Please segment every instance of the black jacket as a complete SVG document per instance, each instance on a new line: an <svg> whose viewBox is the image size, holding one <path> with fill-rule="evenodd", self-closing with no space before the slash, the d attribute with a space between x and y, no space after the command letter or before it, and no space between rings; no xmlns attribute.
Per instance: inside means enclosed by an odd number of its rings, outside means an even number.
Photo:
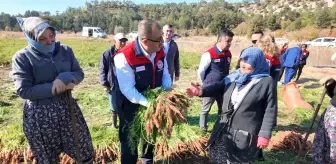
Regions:
<svg viewBox="0 0 336 164"><path fill-rule="evenodd" d="M115 76L114 70L113 57L116 53L115 46L112 46L111 48L103 52L103 53L100 59L100 81L101 85L105 86L106 87L113 87Z"/></svg>
<svg viewBox="0 0 336 164"><path fill-rule="evenodd" d="M180 67L179 54L179 50L177 45L175 41L171 39L168 51L166 55L167 65L168 63L168 68L172 81L174 78L172 77L179 77L180 75Z"/></svg>
<svg viewBox="0 0 336 164"><path fill-rule="evenodd" d="M270 138L272 133L272 129L276 126L277 116L277 92L272 77L266 77L261 79L258 83L253 86L242 101L238 109L234 111L232 115L230 127L237 130L242 130L246 131L255 136L261 136L266 138ZM214 128L212 136L222 125L223 119L222 115L226 115L230 111L229 106L232 93L235 87L235 83L231 83L227 87L222 80L221 82L215 84L202 89L202 97L216 97L220 95L223 95L222 113Z"/></svg>

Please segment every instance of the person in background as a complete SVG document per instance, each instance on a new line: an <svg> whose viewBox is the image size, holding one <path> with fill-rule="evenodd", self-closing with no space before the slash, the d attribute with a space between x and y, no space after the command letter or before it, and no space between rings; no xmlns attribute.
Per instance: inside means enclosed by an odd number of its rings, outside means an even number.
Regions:
<svg viewBox="0 0 336 164"><path fill-rule="evenodd" d="M284 44L280 50L280 57L288 48L288 43L284 43ZM280 82L281 79L283 75L285 69L282 65L280 69L278 81Z"/></svg>
<svg viewBox="0 0 336 164"><path fill-rule="evenodd" d="M113 59L114 56L117 52L119 50L125 46L128 40L125 35L124 33L117 33L114 37L114 45L105 51L103 53L100 59L100 82L103 87L104 87L104 91L108 94L109 108L110 106L111 113L112 127L117 128L117 115L116 108L113 103L112 99L113 97L111 91L112 86L113 88L115 77L115 73Z"/></svg>
<svg viewBox="0 0 336 164"><path fill-rule="evenodd" d="M284 43L280 50L280 54L282 55L288 48L288 43Z"/></svg>
<svg viewBox="0 0 336 164"><path fill-rule="evenodd" d="M336 116L335 118L336 112L336 83L335 79L329 79L325 82L324 86L327 92L327 94L331 99L330 103L325 112L323 113L319 122L316 129L315 136L313 143L312 152L313 164L332 164L336 163L336 146L335 148L336 142Z"/></svg>
<svg viewBox="0 0 336 164"><path fill-rule="evenodd" d="M273 37L269 35L265 35L258 41L257 45L263 52L267 62L268 62L270 69L270 76L272 77L274 84L275 88L277 86L277 82L279 77L279 74L281 66L279 57L280 53L278 48L276 44L275 43L274 37ZM262 149L260 149L258 153L258 159L259 161L263 161L265 160Z"/></svg>
<svg viewBox="0 0 336 164"><path fill-rule="evenodd" d="M230 67L231 59L232 55L229 49L234 35L232 31L228 30L220 30L218 34L217 43L206 52L202 55L200 63L198 70L198 77L202 80L203 86L208 86L218 82L228 75ZM222 98L221 96L217 97L203 97L202 102L202 110L200 114L200 126L203 132L206 133L208 129L207 123L208 121L208 115L214 102L216 101L218 106L218 113L220 113Z"/></svg>
<svg viewBox="0 0 336 164"><path fill-rule="evenodd" d="M210 138L208 142L210 163L219 164L234 163L241 164L254 162L258 157L259 150L268 146L272 133L272 129L276 126L277 114L277 99L276 88L274 85L273 80L269 75L269 66L261 49L255 47L251 47L244 50L240 58L240 68L229 75L219 82L208 86L203 86L201 88L193 83L191 87L187 89L188 96L213 97L221 96L223 99L221 107L222 111L216 122Z"/></svg>
<svg viewBox="0 0 336 164"><path fill-rule="evenodd" d="M298 68L296 79L296 81L298 81L300 77L304 66L306 65L307 59L309 56L309 51L307 49L307 44L302 44L301 46L302 54L300 60L300 62Z"/></svg>
<svg viewBox="0 0 336 164"><path fill-rule="evenodd" d="M163 40L161 26L156 22L150 19L146 19L139 22L138 27L138 36L135 41L132 42L126 46L115 55L114 60L118 86L116 83L112 90L116 96L115 100L118 111L120 125L119 130L119 138L121 145L121 164L137 164L138 154L137 147L134 151L130 145L129 136L130 127L135 118L140 106L148 107L150 102L145 98L143 94L146 90L161 87L164 89L171 89L172 85L171 77L168 70L168 66L162 46ZM154 146L142 140L142 163L147 164L153 164Z"/></svg>
<svg viewBox="0 0 336 164"><path fill-rule="evenodd" d="M14 81L16 92L20 97L24 99L23 120L23 130L37 163L42 164L54 164L59 162L59 155L63 152L71 157L77 163L92 164L94 157L94 150L90 133L85 120L77 103L71 95L71 90L84 79L84 73L79 64L71 48L56 41L55 36L56 36L55 29L49 25L46 21L38 17L30 17L26 18L17 18L18 23L28 41L28 46L16 52L12 59L12 66L11 77ZM79 147L79 160L77 157L75 147ZM75 145L75 133L78 138L78 145ZM77 126L76 131L73 131L73 123ZM72 114L76 119L72 121Z"/></svg>
<svg viewBox="0 0 336 164"><path fill-rule="evenodd" d="M264 53L266 59L269 64L270 68L270 75L273 79L275 83L275 87L276 86L279 76L279 74L281 66L279 57L280 53L278 48L274 42L272 41L272 37L268 35L264 35L260 40L258 44L257 44L259 48L261 48Z"/></svg>
<svg viewBox="0 0 336 164"><path fill-rule="evenodd" d="M172 81L174 81L174 75L175 77L175 81L178 81L180 76L180 66L179 55L179 51L178 47L176 43L172 38L174 31L173 26L169 24L164 26L163 27L163 38L164 42L163 45L166 58L168 64L168 68Z"/></svg>
<svg viewBox="0 0 336 164"><path fill-rule="evenodd" d="M282 65L285 69L285 79L283 84L285 85L290 82L295 75L296 72L299 65L300 59L302 52L301 48L298 44L297 46L292 47L286 50L281 56L281 61Z"/></svg>
<svg viewBox="0 0 336 164"><path fill-rule="evenodd" d="M252 45L247 48L252 47L257 47L257 44L260 39L264 36L264 34L261 30L257 30L259 31L256 31L252 34L251 39ZM235 68L238 69L240 68L240 63L239 65L240 61L239 62L240 58L239 57L237 64ZM245 49L243 49L240 54L241 55L244 50Z"/></svg>

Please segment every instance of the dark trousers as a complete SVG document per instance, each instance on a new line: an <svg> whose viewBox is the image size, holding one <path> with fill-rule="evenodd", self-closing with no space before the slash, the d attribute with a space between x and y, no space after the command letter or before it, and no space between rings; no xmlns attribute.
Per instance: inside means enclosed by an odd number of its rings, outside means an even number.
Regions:
<svg viewBox="0 0 336 164"><path fill-rule="evenodd" d="M300 64L297 71L296 77L296 81L298 81L302 73L302 72L304 65L302 64Z"/></svg>
<svg viewBox="0 0 336 164"><path fill-rule="evenodd" d="M295 68L291 67L286 67L285 77L284 84L285 84L289 83L294 76L295 76L296 70Z"/></svg>
<svg viewBox="0 0 336 164"><path fill-rule="evenodd" d="M221 112L222 101L222 97L218 98L210 97L204 97L202 100L202 106L203 104L202 110L200 114L200 126L202 130L207 130L208 126L207 125L208 119L208 115L214 102L216 101L218 106L218 116Z"/></svg>
<svg viewBox="0 0 336 164"><path fill-rule="evenodd" d="M119 116L119 126L120 124L119 131L119 137L121 145L121 164L135 164L137 163L138 155L137 146L133 151L129 143L129 133L131 123L134 121L138 107L132 107L137 105L131 104L132 108L127 107L123 107L121 111L118 112ZM141 157L144 164L153 164L154 146L147 143L143 141L141 141L142 147ZM137 143L139 142L137 141L133 141Z"/></svg>
<svg viewBox="0 0 336 164"><path fill-rule="evenodd" d="M278 82L279 81L280 81L283 75L285 68L286 67L281 67L279 74Z"/></svg>

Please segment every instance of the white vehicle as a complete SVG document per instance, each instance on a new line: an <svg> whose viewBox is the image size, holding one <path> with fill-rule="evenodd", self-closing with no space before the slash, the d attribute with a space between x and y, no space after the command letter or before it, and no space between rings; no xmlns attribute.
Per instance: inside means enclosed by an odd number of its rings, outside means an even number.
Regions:
<svg viewBox="0 0 336 164"><path fill-rule="evenodd" d="M99 38L106 38L107 36L107 35L101 28L97 27L83 27L82 34L82 36L90 37Z"/></svg>
<svg viewBox="0 0 336 164"><path fill-rule="evenodd" d="M289 40L287 40L283 38L275 38L275 43L278 45L282 45L289 42L287 41Z"/></svg>
<svg viewBox="0 0 336 164"><path fill-rule="evenodd" d="M318 38L311 41L306 42L307 45L310 46L318 46L333 47L333 46L336 47L336 38L330 37L320 37L322 38Z"/></svg>
<svg viewBox="0 0 336 164"><path fill-rule="evenodd" d="M332 63L336 63L336 53L332 55L331 60L334 62Z"/></svg>

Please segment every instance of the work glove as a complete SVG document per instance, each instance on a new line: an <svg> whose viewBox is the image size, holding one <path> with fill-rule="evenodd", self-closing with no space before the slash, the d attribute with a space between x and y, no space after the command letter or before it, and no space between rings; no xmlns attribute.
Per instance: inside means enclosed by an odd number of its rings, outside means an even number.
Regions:
<svg viewBox="0 0 336 164"><path fill-rule="evenodd" d="M270 139L269 138L261 137L259 135L257 143L257 147L263 149L268 147Z"/></svg>
<svg viewBox="0 0 336 164"><path fill-rule="evenodd" d="M192 97L195 96L200 96L202 91L201 90L200 86L198 84L192 83L191 82L191 87L187 88L186 92L188 96Z"/></svg>

